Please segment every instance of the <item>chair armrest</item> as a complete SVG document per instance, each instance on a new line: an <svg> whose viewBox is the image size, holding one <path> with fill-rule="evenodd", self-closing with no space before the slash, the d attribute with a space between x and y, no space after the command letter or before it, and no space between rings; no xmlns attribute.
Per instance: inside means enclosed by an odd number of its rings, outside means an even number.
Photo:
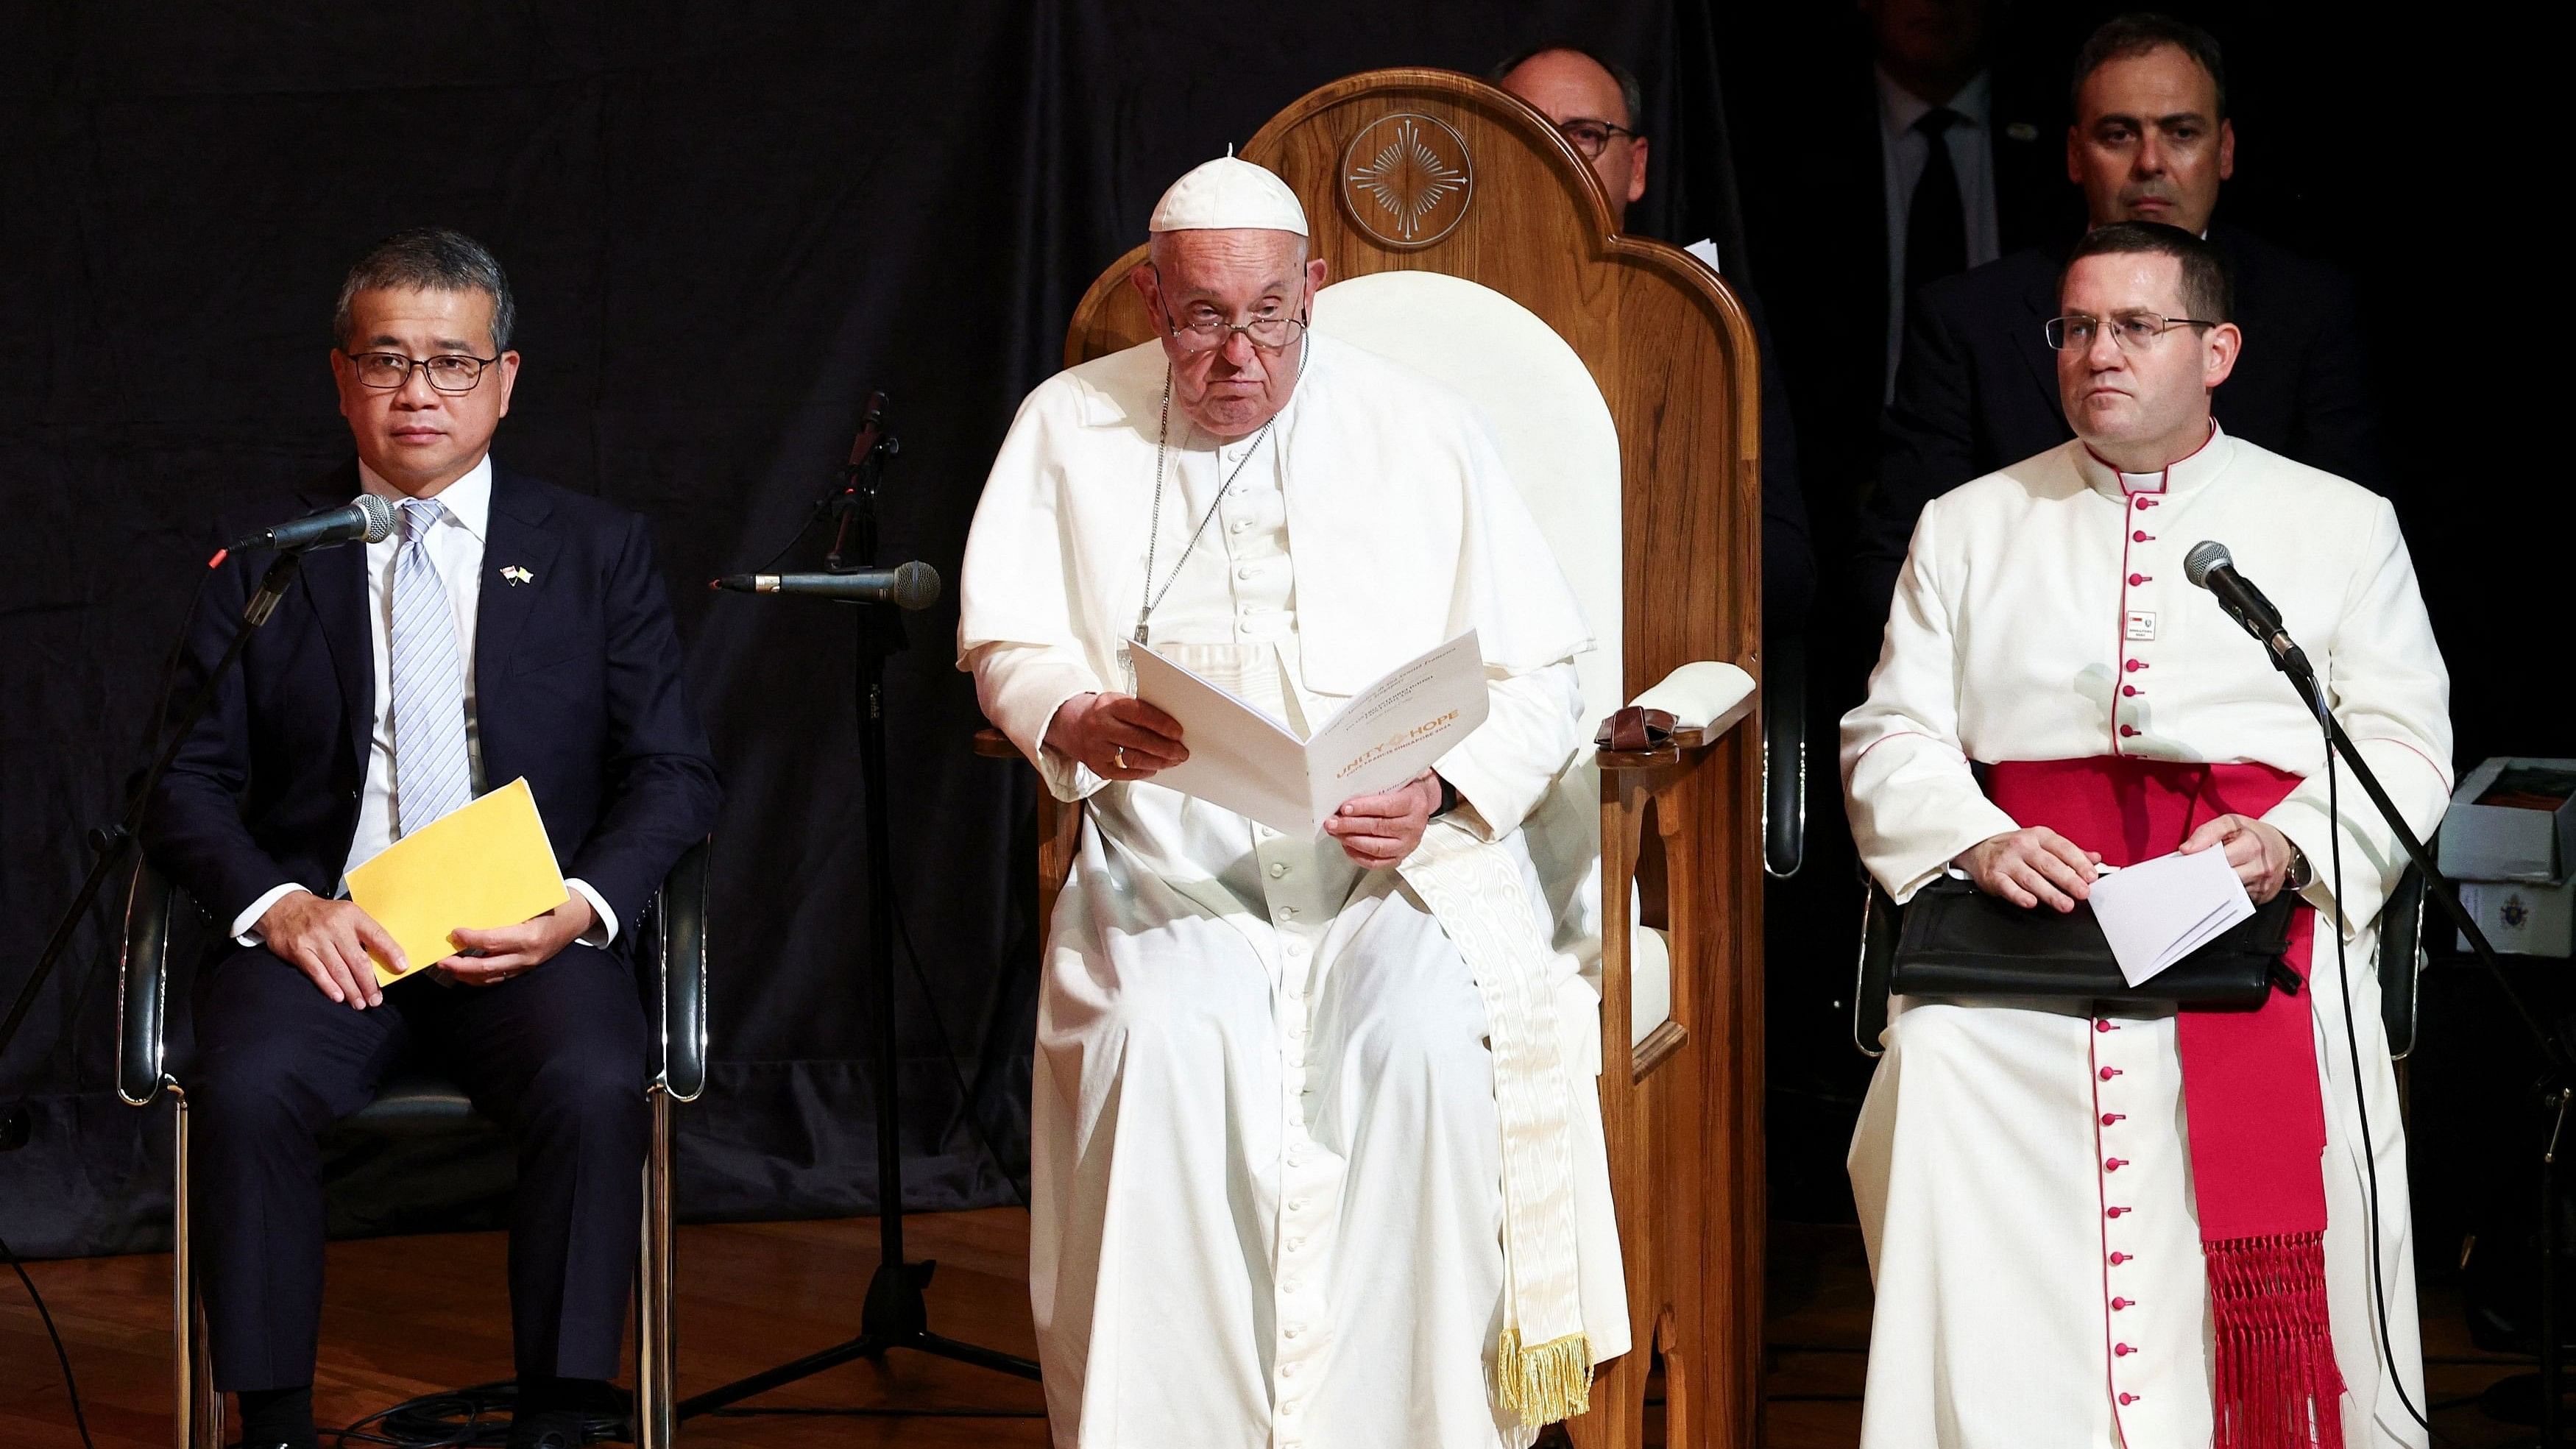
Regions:
<svg viewBox="0 0 2576 1449"><path fill-rule="evenodd" d="M1668 711L1676 720L1670 741L1646 750L1625 751L1599 748L1596 761L1602 770L1649 768L1677 763L1683 756L1714 744L1756 710L1760 696L1750 676L1737 666L1702 660L1677 669L1632 701L1634 706Z"/></svg>
<svg viewBox="0 0 2576 1449"><path fill-rule="evenodd" d="M2385 903L2380 914L2376 966L2384 1028L2392 1060L2404 1060L2415 1043L2418 978L2423 957L2422 938L2426 885L2421 870L2409 863Z"/></svg>
<svg viewBox="0 0 2576 1449"><path fill-rule="evenodd" d="M1870 876L1863 872L1865 895L1854 986L1852 1035L1855 1048L1865 1057L1876 1059L1884 1053L1880 1038L1889 1020L1888 1008L1893 959L1902 926L1902 911Z"/></svg>
<svg viewBox="0 0 2576 1449"><path fill-rule="evenodd" d="M977 730L972 739L973 751L979 757L1001 759L1021 759L1021 752L999 729L987 726Z"/></svg>
<svg viewBox="0 0 2576 1449"><path fill-rule="evenodd" d="M136 1108L150 1105L168 1083L165 1067L170 936L180 894L175 887L146 861L139 858L128 889L122 932L119 974L117 1091L121 1100Z"/></svg>
<svg viewBox="0 0 2576 1449"><path fill-rule="evenodd" d="M1764 861L1767 874L1784 879L1794 876L1803 865L1807 786L1805 646L1793 640L1772 648L1766 665L1762 695L1764 759Z"/></svg>
<svg viewBox="0 0 2576 1449"><path fill-rule="evenodd" d="M708 910L711 840L694 843L669 873L651 911L652 925L639 947L649 958L648 979L654 984L658 1008L657 1035L653 1045L654 1084L676 1101L694 1101L704 1089L707 1072L707 1014Z"/></svg>

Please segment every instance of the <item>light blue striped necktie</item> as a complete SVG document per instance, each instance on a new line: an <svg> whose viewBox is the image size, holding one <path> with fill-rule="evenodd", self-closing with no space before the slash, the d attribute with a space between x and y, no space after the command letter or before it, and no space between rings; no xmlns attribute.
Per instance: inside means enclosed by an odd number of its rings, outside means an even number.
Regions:
<svg viewBox="0 0 2576 1449"><path fill-rule="evenodd" d="M469 800L470 783L459 645L452 602L426 547L428 535L445 512L436 500L410 499L401 503L402 531L394 571L389 638L389 664L395 768L397 837L412 834Z"/></svg>

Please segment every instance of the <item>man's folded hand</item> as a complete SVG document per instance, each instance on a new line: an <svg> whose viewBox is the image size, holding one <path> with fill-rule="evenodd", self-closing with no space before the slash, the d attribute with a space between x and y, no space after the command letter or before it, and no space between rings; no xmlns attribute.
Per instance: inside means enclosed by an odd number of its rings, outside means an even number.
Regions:
<svg viewBox="0 0 2576 1449"><path fill-rule="evenodd" d="M2083 850L2048 827L2031 827L1994 836L1958 856L1954 862L1980 889L2029 909L2044 903L2064 914L2088 896L2101 855Z"/></svg>

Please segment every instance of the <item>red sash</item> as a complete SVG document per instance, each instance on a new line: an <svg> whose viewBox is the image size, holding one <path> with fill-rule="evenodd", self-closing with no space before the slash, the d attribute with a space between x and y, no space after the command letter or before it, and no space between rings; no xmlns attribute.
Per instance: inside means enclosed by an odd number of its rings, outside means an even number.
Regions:
<svg viewBox="0 0 2576 1449"><path fill-rule="evenodd" d="M2275 992L2254 1011L2181 1011L2177 1031L2195 1195L2216 1334L2215 1445L2220 1449L2341 1449L2339 1398L2343 1388L2330 1339L2322 1240L2326 1216L2321 1164L2325 1127L2308 1000ZM2259 764L2204 764L2106 757L1993 765L1987 787L1996 804L2023 826L2047 826L2118 867L2170 853L2198 826L2225 813L2259 817L2294 789L2300 778ZM2304 905L2294 913L2287 964L2303 981L2308 977L2316 914Z"/></svg>

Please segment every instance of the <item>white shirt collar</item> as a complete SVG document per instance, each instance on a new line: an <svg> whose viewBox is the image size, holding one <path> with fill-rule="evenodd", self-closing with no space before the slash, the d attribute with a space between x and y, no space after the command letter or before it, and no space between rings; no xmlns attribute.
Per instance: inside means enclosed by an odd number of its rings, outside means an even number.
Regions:
<svg viewBox="0 0 2576 1449"><path fill-rule="evenodd" d="M2234 445L2213 418L2201 446L2157 472L2127 473L2115 468L2078 439L2075 444L2077 468L2089 488L2104 496L2119 500L2138 493L2186 493L2223 472L2234 455Z"/></svg>
<svg viewBox="0 0 2576 1449"><path fill-rule="evenodd" d="M434 495L450 517L463 527L479 542L486 539L492 488L492 465L487 451L469 471ZM361 459L359 469L362 490L376 495L398 505L409 496L377 475Z"/></svg>
<svg viewBox="0 0 2576 1449"><path fill-rule="evenodd" d="M1882 67L1872 67L1877 88L1884 133L1891 138L1903 135L1935 107L1898 84ZM1947 102L1946 108L1962 116L1968 126L1982 131L1990 125L1992 102L1990 72L1981 71Z"/></svg>

